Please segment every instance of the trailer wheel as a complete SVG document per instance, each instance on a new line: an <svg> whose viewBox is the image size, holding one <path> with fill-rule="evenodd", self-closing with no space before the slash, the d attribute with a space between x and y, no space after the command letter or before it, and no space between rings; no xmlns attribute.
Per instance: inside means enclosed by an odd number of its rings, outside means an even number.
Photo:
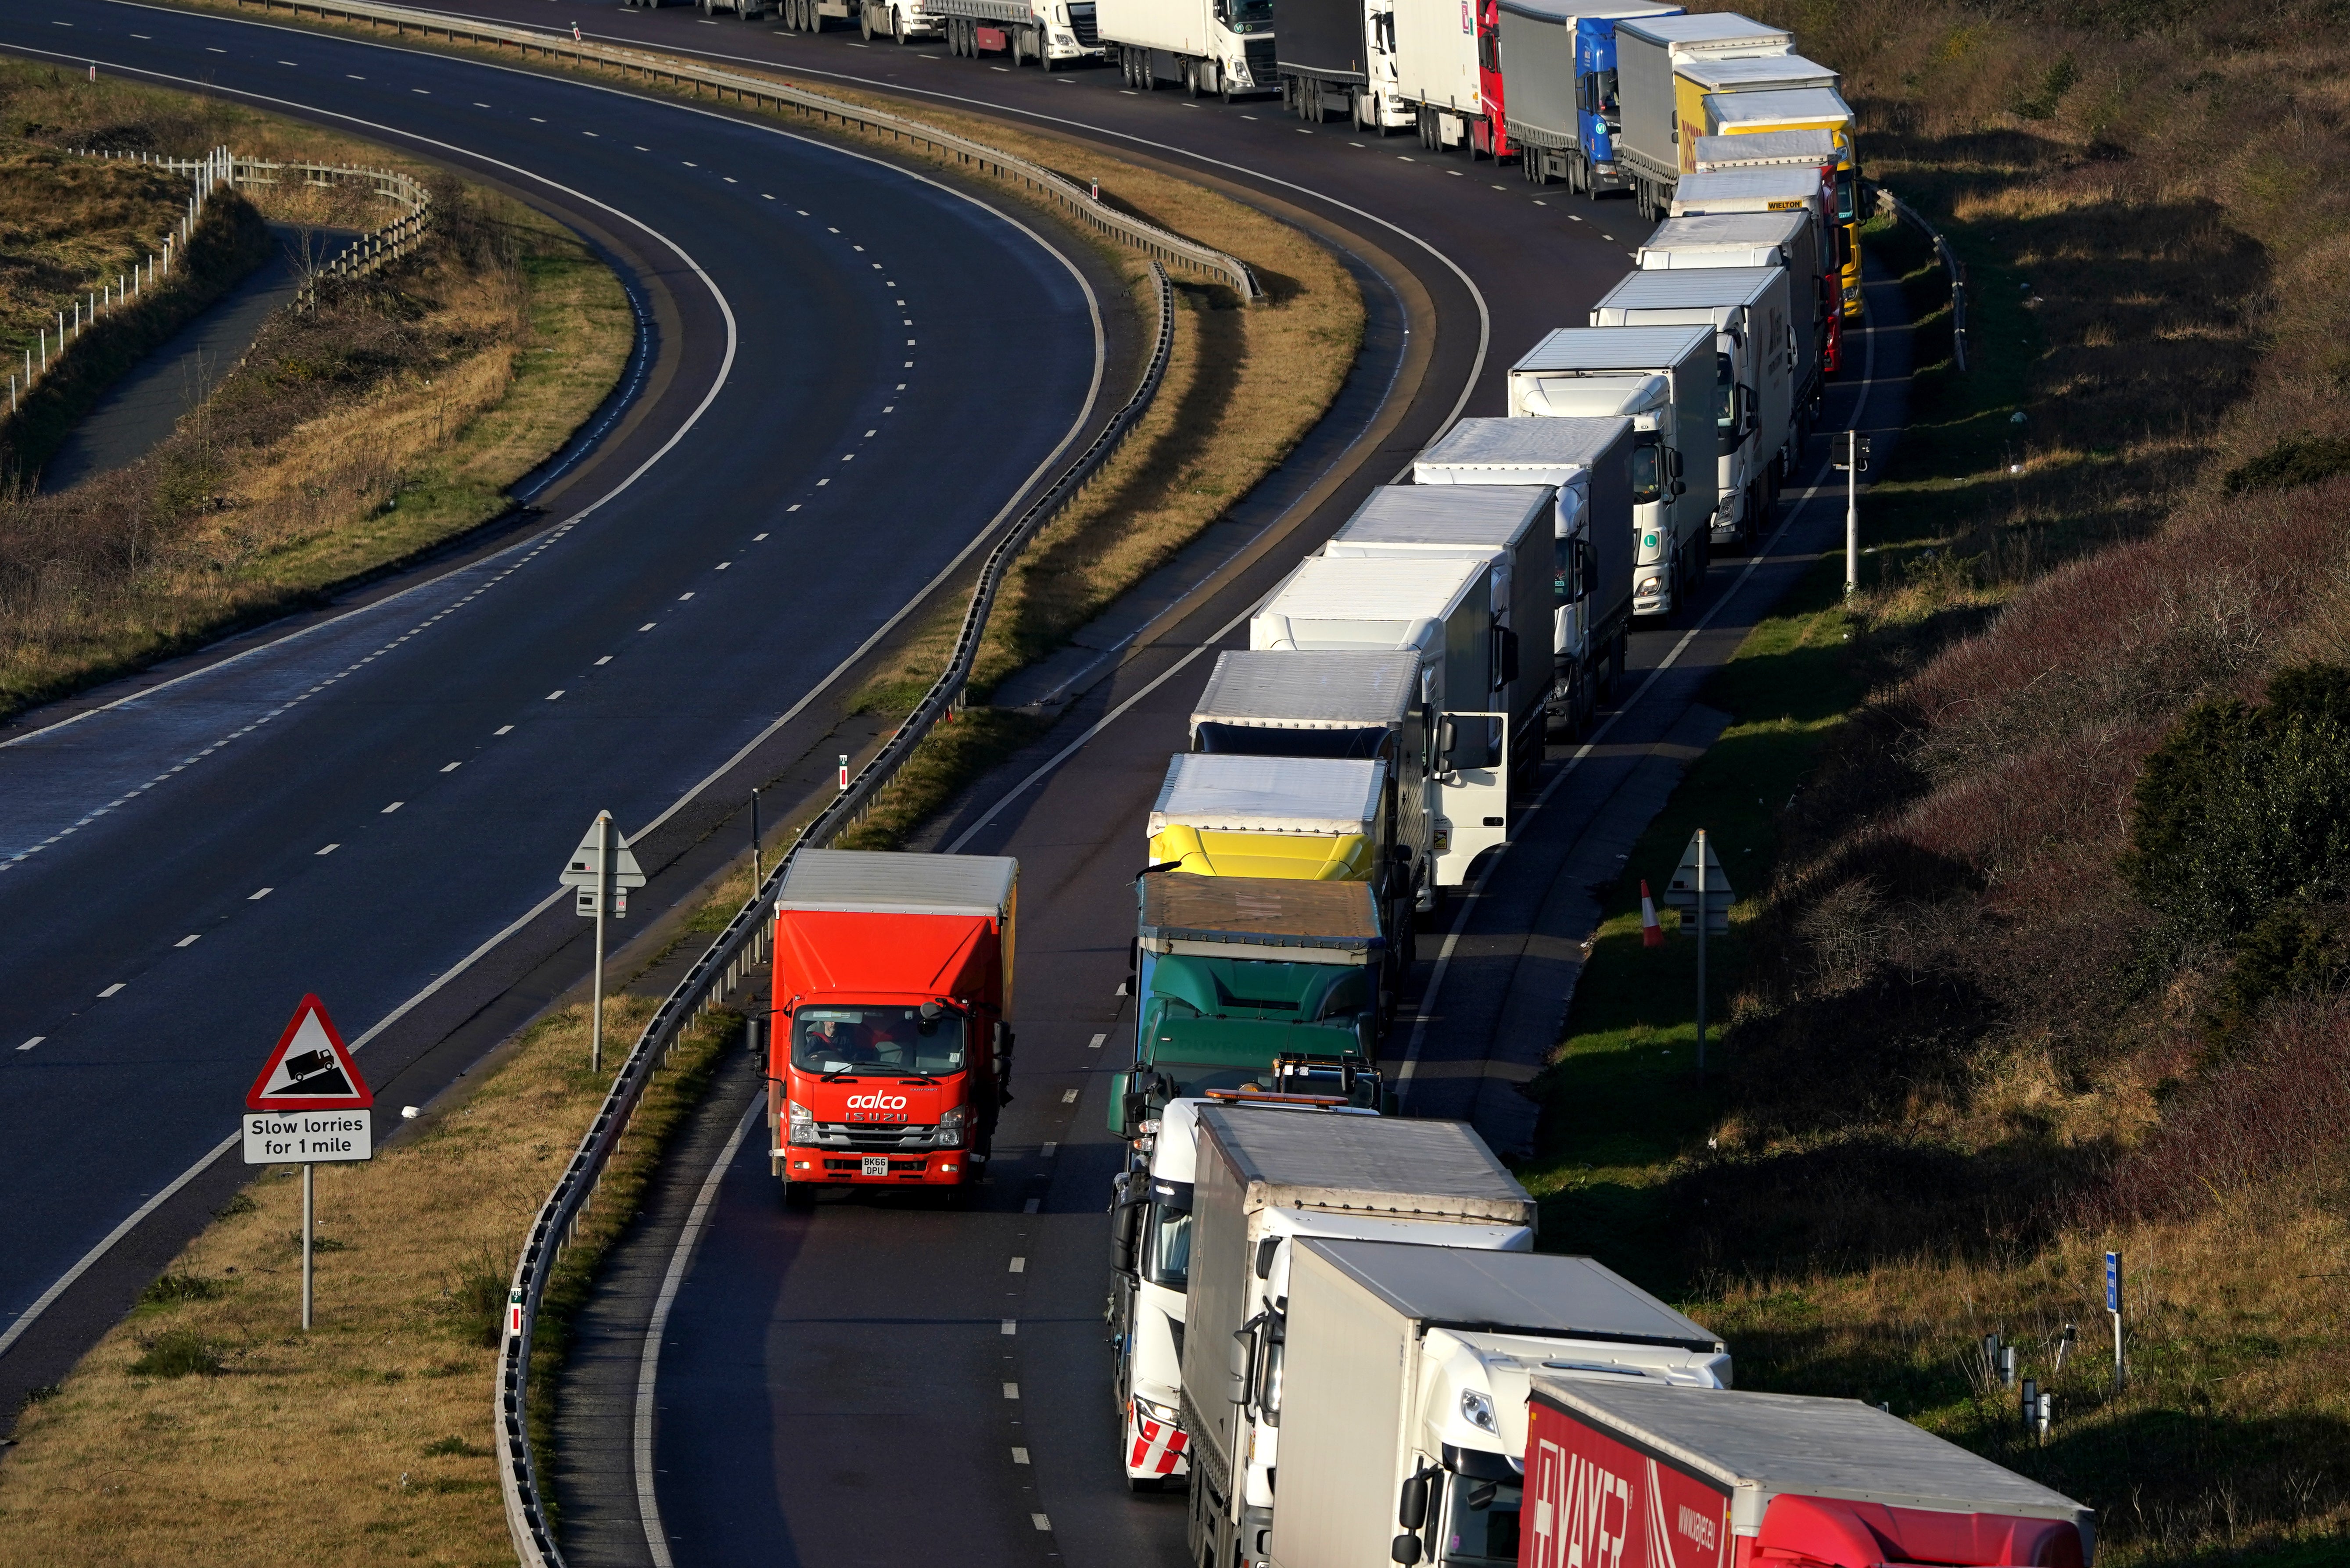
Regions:
<svg viewBox="0 0 2350 1568"><path fill-rule="evenodd" d="M861 37L868 43L873 39L874 32L870 5L860 5L858 11L858 25Z"/></svg>

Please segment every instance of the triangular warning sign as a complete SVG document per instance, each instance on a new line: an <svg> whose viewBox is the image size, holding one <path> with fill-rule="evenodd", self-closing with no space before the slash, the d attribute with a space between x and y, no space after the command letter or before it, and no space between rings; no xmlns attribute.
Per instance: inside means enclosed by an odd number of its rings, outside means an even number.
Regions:
<svg viewBox="0 0 2350 1568"><path fill-rule="evenodd" d="M601 870L601 819L591 823L578 847L572 853L559 879L559 885L595 890L599 886ZM625 836L614 826L612 841L614 846L612 887L617 889L631 889L645 887L647 881Z"/></svg>
<svg viewBox="0 0 2350 1568"><path fill-rule="evenodd" d="M316 994L306 995L246 1096L248 1109L286 1111L370 1108L373 1096L362 1078L348 1050Z"/></svg>
<svg viewBox="0 0 2350 1568"><path fill-rule="evenodd" d="M1664 902L1685 911L1693 911L1697 904L1700 838L1693 834L1662 898ZM1709 837L1704 843L1703 851L1705 891L1710 918L1717 915L1726 924L1728 909L1736 898Z"/></svg>

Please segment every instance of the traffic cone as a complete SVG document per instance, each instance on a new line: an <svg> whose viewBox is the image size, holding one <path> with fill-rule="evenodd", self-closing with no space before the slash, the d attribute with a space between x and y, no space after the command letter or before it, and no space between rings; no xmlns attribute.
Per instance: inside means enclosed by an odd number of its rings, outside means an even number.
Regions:
<svg viewBox="0 0 2350 1568"><path fill-rule="evenodd" d="M1640 884L1640 899L1643 942L1645 947L1654 948L1663 946L1665 938L1648 884L1644 878Z"/></svg>

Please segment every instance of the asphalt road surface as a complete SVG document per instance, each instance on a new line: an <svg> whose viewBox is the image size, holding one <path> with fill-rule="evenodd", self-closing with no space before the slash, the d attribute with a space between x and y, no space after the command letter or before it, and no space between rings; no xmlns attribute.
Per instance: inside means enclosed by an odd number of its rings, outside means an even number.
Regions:
<svg viewBox="0 0 2350 1568"><path fill-rule="evenodd" d="M944 1554L975 1564L1181 1563L1182 1499L1128 1497L1118 1471L1101 1306L1107 1286L1104 1204L1118 1152L1105 1127L1107 1075L1123 1060L1119 999L1145 813L1217 648L1242 645L1234 624L1290 566L1458 413L1498 414L1506 365L1550 327L1573 324L1626 269L1644 230L1622 198L1597 202L1523 184L1516 171L1285 118L1276 105L1128 94L1113 70L1020 72L838 33L815 38L678 8L646 13L552 0L474 0L438 9L794 69L1033 122L1215 182L1315 232L1357 266L1372 315L1363 362L1324 427L1225 526L1229 536L1168 569L1089 641L1107 653L1056 661L1093 678L1047 737L970 792L925 846L1017 855L1024 869L1019 1078L981 1211L957 1214L896 1196L828 1195L812 1213L780 1210L756 1119L735 1139L754 1073L722 1085L613 1271L626 1285L570 1383L585 1396L601 1371L618 1397L568 1424L558 1464L574 1562L892 1565ZM1671 623L1635 630L1629 681L1588 747L1552 749L1539 801L1445 929L1427 935L1390 1060L1412 1114L1471 1117L1501 1147L1524 1141L1533 1106L1515 1092L1554 1038L1602 885L1720 721L1695 701L1709 674L1841 531L1841 495L1790 488L1762 550L1716 561L1706 597ZM1831 391L1821 428L1898 426L1905 335L1847 336L1856 367ZM628 1451L643 1311L681 1251L685 1274L662 1332L651 1446ZM1825 441L1814 439L1802 480L1825 480ZM711 1199L704 1227L688 1234L685 1217L698 1196ZM640 1517L635 1493L649 1482L659 1517ZM1897 291L1878 286L1871 303L1898 311Z"/></svg>
<svg viewBox="0 0 2350 1568"><path fill-rule="evenodd" d="M738 810L762 739L951 566L1125 389L1108 385L1099 292L1052 237L964 191L843 148L659 99L391 46L105 0L63 0L0 12L0 47L36 59L211 88L473 171L566 217L613 257L639 303L644 342L599 443L533 490L545 516L509 543L167 680L150 678L0 733L0 1407L58 1375L244 1173L224 1147L263 1056L306 992L323 997L396 1119L400 1104L424 1101L513 1023L517 989L545 1000L583 972L579 928L553 880L597 809L649 840L649 866L690 862L715 812ZM59 1295L74 1268L151 1203L163 1206Z"/></svg>

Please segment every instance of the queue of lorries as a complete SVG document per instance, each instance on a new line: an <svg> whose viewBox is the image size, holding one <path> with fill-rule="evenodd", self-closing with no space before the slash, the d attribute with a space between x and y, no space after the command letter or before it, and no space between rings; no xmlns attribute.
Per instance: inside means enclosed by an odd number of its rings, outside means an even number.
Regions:
<svg viewBox="0 0 2350 1568"><path fill-rule="evenodd" d="M1527 805L1546 740L1577 733L1622 673L1630 620L1675 613L1697 591L1712 545L1753 539L1797 454L1852 304L1852 128L1831 74L1792 54L1791 37L1742 17L1632 5L1594 16L1539 0L866 0L896 35L941 26L960 52L1003 47L1052 63L1069 48L1113 52L1139 88L1172 77L1200 90L1279 89L1315 118L1336 105L1367 127L1416 121L1431 147L1461 143L1669 214L1582 325L1549 332L1509 370L1506 417L1461 420L1276 586L1250 617L1247 648L1219 656L1143 824L1128 975L1131 1060L1111 1076L1107 1122L1128 1152L1112 1196L1110 1324L1120 1467L1135 1490L1187 1488L1191 1559L1207 1567L1742 1568L1918 1563L2083 1568L2094 1552L2094 1515L2071 1501L1863 1403L1736 1391L1721 1339L1592 1259L1534 1252L1535 1202L1466 1123L1400 1117L1378 1064L1417 924L1433 919ZM800 851L777 896L768 1109L772 1168L790 1201L828 1185L969 1188L983 1178L1011 1081L1018 866L1003 857Z"/></svg>

